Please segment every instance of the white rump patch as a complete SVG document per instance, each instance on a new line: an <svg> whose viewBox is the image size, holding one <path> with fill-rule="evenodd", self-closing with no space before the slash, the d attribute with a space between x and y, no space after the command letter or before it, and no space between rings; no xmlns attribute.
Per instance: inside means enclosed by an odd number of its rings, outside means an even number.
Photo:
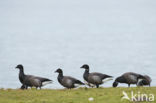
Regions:
<svg viewBox="0 0 156 103"><path fill-rule="evenodd" d="M42 83L42 86L44 86L48 84L51 84L53 82L51 81L46 81Z"/></svg>
<svg viewBox="0 0 156 103"><path fill-rule="evenodd" d="M105 82L113 80L112 78L107 78L102 81L104 84Z"/></svg>

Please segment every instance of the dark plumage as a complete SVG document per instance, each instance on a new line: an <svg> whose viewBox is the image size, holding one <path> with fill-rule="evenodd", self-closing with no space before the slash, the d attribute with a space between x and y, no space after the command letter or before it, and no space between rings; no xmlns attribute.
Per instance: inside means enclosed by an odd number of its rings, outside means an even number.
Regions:
<svg viewBox="0 0 156 103"><path fill-rule="evenodd" d="M128 86L129 88L131 84L136 84L137 85L139 79L144 79L144 76L141 75L136 73L130 72L126 72L128 73L125 73L117 78L116 79L113 84L113 87L117 87L118 83L124 83L128 84Z"/></svg>
<svg viewBox="0 0 156 103"><path fill-rule="evenodd" d="M139 80L137 84L137 86L146 86L146 85L150 86L150 85L152 81L152 80L148 75L144 75L144 79Z"/></svg>
<svg viewBox="0 0 156 103"><path fill-rule="evenodd" d="M22 85L20 89L24 90L25 89L26 89L24 85Z"/></svg>
<svg viewBox="0 0 156 103"><path fill-rule="evenodd" d="M113 80L111 78L113 77L105 74L95 72L93 73L89 73L89 66L86 64L84 64L81 68L85 69L85 71L83 75L84 80L88 82L89 86L92 85L90 84L96 85L97 89L99 86L99 85L103 84L106 80L107 79L109 78L109 80Z"/></svg>
<svg viewBox="0 0 156 103"><path fill-rule="evenodd" d="M17 67L16 68L20 70L19 74L19 78L20 82L24 85L21 86L21 89L27 89L29 87L36 87L36 89L38 88L42 89L40 88L46 84L43 83L46 83L47 84L52 82L52 80L46 78L34 76L32 75L25 75L24 73L24 69L22 65L17 65Z"/></svg>
<svg viewBox="0 0 156 103"><path fill-rule="evenodd" d="M84 85L84 83L83 83L79 80L69 76L63 76L63 71L61 69L57 69L55 72L55 73L59 73L59 74L57 78L59 83L63 86L69 89L77 87L76 85L78 84L79 85Z"/></svg>

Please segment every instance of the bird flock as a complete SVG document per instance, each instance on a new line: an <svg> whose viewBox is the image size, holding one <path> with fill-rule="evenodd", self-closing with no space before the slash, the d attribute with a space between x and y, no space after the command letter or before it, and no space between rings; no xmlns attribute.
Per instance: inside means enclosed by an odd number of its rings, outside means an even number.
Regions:
<svg viewBox="0 0 156 103"><path fill-rule="evenodd" d="M83 76L84 82L81 81L73 77L69 76L64 76L62 68L61 70L60 68L55 71L55 73L58 73L58 75L57 79L60 84L64 87L68 89L76 88L82 85L86 85L93 88L94 87L99 88L99 86L107 82L108 81L113 80L113 76L112 76L105 74L96 72L90 73L89 69L90 71L89 65L85 64L80 67L80 68L85 70ZM21 83L22 84L21 89L28 89L28 87L32 88L33 87L41 89L44 85L52 83L53 81L47 78L31 75L27 75L24 73L24 69L23 65L20 64L16 66L16 69L19 69L19 80ZM128 86L129 88L131 84L135 84L137 86L150 86L152 81L152 79L147 75L143 75L136 73L131 72L127 72L120 76L115 79L112 85L113 87L117 87L119 83L123 83L128 84Z"/></svg>

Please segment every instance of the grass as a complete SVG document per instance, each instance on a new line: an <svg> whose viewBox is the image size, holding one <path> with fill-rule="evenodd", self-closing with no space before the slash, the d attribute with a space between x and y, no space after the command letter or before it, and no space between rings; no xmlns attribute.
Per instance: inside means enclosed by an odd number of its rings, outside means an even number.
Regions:
<svg viewBox="0 0 156 103"><path fill-rule="evenodd" d="M137 94L139 93L137 92L143 93L152 94L156 95L156 87L141 87L125 88L120 87L116 88L87 88L89 89L83 88L69 90L65 89L60 90L46 89L39 90L31 89L27 90L11 89L3 90L5 89L0 89L0 103L137 103L126 100L122 100L121 102L121 99L123 96L122 92L124 91L129 95L131 95L131 91L132 91ZM92 101L90 101L87 99L91 97L95 99ZM149 103L155 103L156 103L156 99L155 101ZM140 103L148 103L148 102L143 102Z"/></svg>

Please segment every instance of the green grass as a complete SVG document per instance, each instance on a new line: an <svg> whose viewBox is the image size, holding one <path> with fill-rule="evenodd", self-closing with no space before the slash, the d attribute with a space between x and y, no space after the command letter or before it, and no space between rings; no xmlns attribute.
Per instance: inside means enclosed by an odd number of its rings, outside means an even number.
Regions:
<svg viewBox="0 0 156 103"><path fill-rule="evenodd" d="M120 101L123 95L122 92L124 91L130 95L131 93L131 91L138 94L138 92L143 93L152 94L156 95L156 87L142 87L124 88L118 87L120 88L91 88L87 89L83 88L69 90L65 89L59 90L47 89L37 90L33 89L25 90L11 89L3 90L5 89L0 89L0 103L137 103L135 102L131 102L127 100ZM87 99L91 97L95 98L94 99L93 101L90 101ZM152 102L149 103L155 103L156 103L156 101ZM140 102L143 103L147 103L149 102Z"/></svg>

